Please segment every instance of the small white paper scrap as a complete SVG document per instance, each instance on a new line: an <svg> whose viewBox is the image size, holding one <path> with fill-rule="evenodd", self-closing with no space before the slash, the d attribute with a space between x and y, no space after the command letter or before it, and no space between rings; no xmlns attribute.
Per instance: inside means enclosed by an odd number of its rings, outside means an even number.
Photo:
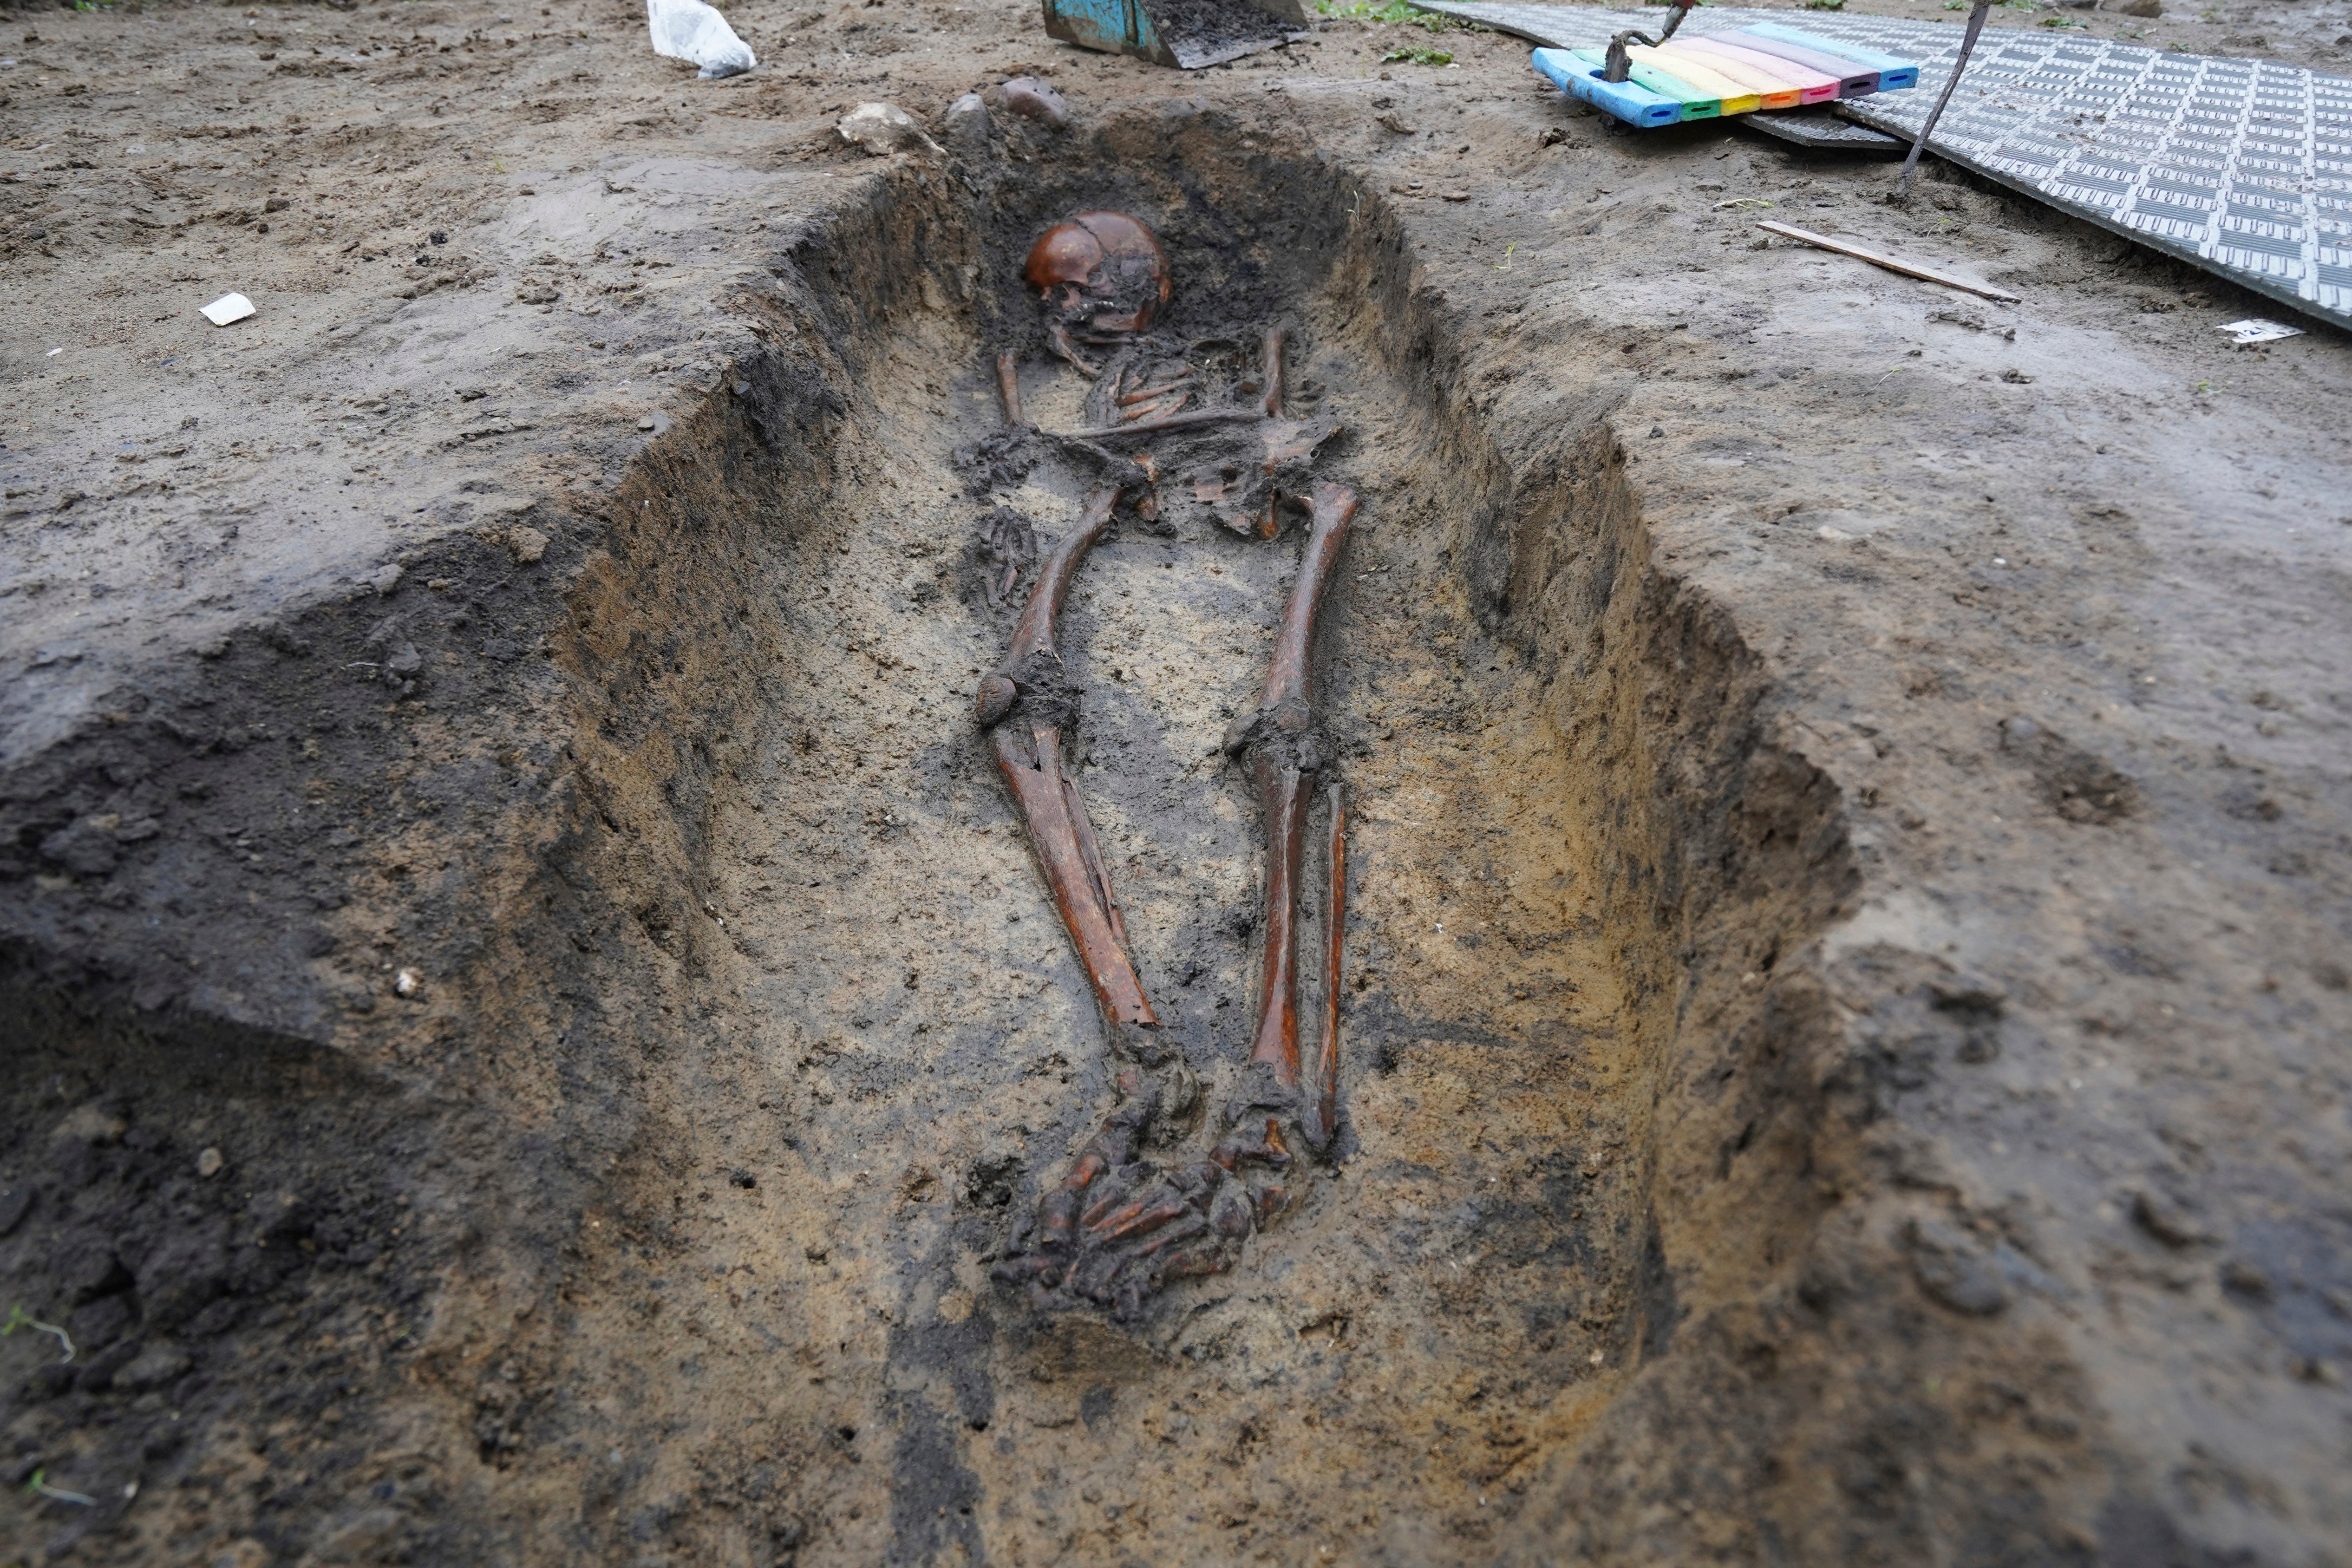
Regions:
<svg viewBox="0 0 2352 1568"><path fill-rule="evenodd" d="M224 326L255 314L257 307L242 293L232 292L202 308L202 314L215 325Z"/></svg>
<svg viewBox="0 0 2352 1568"><path fill-rule="evenodd" d="M2231 332L2236 344L2249 344L2273 341L2303 334L2304 330L2282 323L2258 319L2250 319L2217 326L2217 330Z"/></svg>

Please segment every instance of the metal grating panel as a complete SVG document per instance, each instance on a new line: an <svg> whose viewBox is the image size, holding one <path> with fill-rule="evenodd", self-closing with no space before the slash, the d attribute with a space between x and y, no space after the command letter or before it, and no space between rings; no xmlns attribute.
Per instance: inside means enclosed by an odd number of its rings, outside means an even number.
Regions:
<svg viewBox="0 0 2352 1568"><path fill-rule="evenodd" d="M2262 61L2204 58L2054 32L1988 32L1931 144L1934 152L2094 223L2190 261L2242 285L2352 329L2352 81ZM1861 123L1913 140L1947 79L1962 36L1959 25L1826 13L1706 7L1685 24L1695 37L1768 20L1919 63L1916 88L1840 102L1839 111ZM1663 26L1662 11L1412 0L1418 8L1460 16L1555 47L1598 47L1624 27Z"/></svg>
<svg viewBox="0 0 2352 1568"><path fill-rule="evenodd" d="M1811 149L1865 153L1877 157L1902 157L1909 143L1847 121L1832 113L1826 104L1817 107L1747 113L1723 120L1719 122L1760 132Z"/></svg>

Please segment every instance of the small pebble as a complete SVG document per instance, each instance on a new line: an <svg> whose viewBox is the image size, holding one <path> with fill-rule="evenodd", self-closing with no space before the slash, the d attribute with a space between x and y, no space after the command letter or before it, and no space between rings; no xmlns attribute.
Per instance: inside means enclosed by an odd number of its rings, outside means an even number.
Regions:
<svg viewBox="0 0 2352 1568"><path fill-rule="evenodd" d="M197 1155L196 1169L199 1177L209 1178L219 1173L224 1164L224 1158L218 1147L206 1147Z"/></svg>

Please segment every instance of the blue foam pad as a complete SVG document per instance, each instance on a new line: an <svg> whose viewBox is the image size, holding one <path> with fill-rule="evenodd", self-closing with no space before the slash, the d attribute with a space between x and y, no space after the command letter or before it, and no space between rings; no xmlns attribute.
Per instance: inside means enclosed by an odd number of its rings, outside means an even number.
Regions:
<svg viewBox="0 0 2352 1568"><path fill-rule="evenodd" d="M1539 48L1533 51L1532 63L1538 72L1573 96L1624 121L1640 127L1654 128L1677 122L1682 117L1682 103L1664 97L1632 81L1610 82L1602 79L1602 71L1575 58L1568 50Z"/></svg>

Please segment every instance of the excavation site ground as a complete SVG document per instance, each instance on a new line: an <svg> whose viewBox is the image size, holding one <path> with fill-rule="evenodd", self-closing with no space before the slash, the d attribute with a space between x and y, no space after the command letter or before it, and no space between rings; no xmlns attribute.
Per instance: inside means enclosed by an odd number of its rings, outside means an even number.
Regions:
<svg viewBox="0 0 2352 1568"><path fill-rule="evenodd" d="M415 4L0 10L0 1563L2344 1564L2352 1535L2352 348L2339 332L1935 161L1900 207L1891 163L1800 151L1722 122L1635 133L1575 110L1498 34L1323 16L1295 44L1190 73L1051 43L1024 5L742 5L728 14L761 64L717 82L653 55L630 5ZM2153 18L2065 12L2092 29L2342 71L2352 27L2340 0ZM1041 237L1083 214L1121 214L1152 237L1165 297L1045 295L1024 276ZM1779 217L2006 289L2002 305L1769 237ZM835 128L867 101L912 120L871 153ZM1060 125L992 90L1026 75L1066 101ZM2242 350L2215 326L2258 315L2308 330ZM257 313L216 329L196 309L235 289ZM1297 800L1298 873L1267 849Z"/></svg>

